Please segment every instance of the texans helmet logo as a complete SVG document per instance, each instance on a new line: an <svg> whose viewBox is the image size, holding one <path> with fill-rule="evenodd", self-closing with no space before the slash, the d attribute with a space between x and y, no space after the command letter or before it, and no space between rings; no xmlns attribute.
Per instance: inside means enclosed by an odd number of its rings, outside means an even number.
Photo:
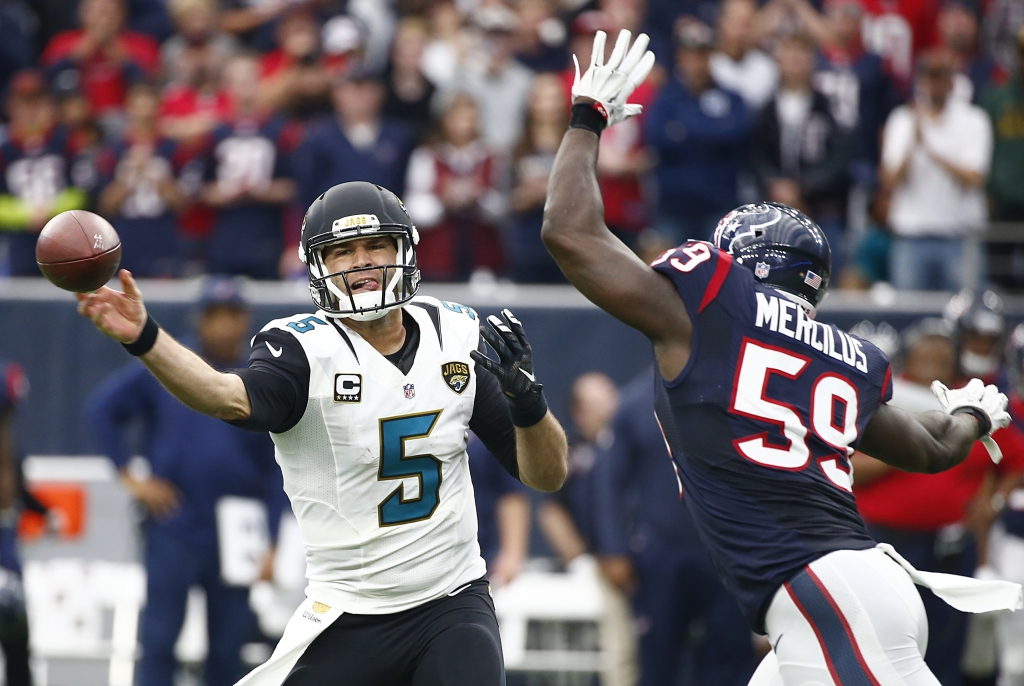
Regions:
<svg viewBox="0 0 1024 686"><path fill-rule="evenodd" d="M442 377L449 388L457 394L462 394L468 386L470 373L468 363L455 361L442 364L441 369Z"/></svg>

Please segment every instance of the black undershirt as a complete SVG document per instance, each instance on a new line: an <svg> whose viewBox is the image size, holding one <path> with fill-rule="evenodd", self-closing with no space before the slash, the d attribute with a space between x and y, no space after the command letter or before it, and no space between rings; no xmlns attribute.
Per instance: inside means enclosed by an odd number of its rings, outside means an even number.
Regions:
<svg viewBox="0 0 1024 686"><path fill-rule="evenodd" d="M250 431L281 433L294 427L301 419L308 405L310 370L305 351L294 335L280 329L271 329L260 333L254 338L247 369L232 370L243 380L252 408L249 418L231 424ZM476 394L469 427L512 476L519 478L515 433L506 398L494 376L474 363L474 373L476 377ZM406 330L406 338L400 351L384 357L406 375L412 368L419 345L421 333L417 321L403 309L403 325ZM373 392L364 386L363 393ZM442 383L439 369L437 382ZM485 350L480 340L479 350Z"/></svg>

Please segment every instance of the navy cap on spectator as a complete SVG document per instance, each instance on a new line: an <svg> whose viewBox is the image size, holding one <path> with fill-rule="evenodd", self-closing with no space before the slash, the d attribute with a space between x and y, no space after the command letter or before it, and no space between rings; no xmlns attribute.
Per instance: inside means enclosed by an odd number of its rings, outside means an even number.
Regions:
<svg viewBox="0 0 1024 686"><path fill-rule="evenodd" d="M687 18L678 23L675 33L675 39L677 47L688 50L703 51L711 51L715 46L715 38L713 30L707 24Z"/></svg>
<svg viewBox="0 0 1024 686"><path fill-rule="evenodd" d="M214 275L208 277L204 280L198 306L201 311L205 311L215 307L226 307L238 309L248 309L248 304L242 293L242 283L239 279L231 277Z"/></svg>

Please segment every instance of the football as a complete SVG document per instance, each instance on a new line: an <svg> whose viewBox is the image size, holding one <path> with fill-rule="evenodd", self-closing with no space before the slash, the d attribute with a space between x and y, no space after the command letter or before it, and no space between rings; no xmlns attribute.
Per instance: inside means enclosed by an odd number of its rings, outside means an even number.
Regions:
<svg viewBox="0 0 1024 686"><path fill-rule="evenodd" d="M83 210L71 210L56 215L43 228L36 242L36 260L40 270L49 281L62 289L75 292L92 292L107 283L117 271L121 257L121 244L119 236L109 222L99 215Z"/></svg>

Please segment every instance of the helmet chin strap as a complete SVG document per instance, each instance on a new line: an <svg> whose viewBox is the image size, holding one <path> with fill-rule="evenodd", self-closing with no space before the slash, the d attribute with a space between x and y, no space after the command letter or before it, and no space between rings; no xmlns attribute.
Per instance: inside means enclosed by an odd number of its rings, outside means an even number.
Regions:
<svg viewBox="0 0 1024 686"><path fill-rule="evenodd" d="M332 314L331 316L359 321L372 321L384 317L393 306L396 300L395 290L403 274L403 270L397 268L393 277L384 290L384 305L380 306L381 300L380 292L374 292L358 293L351 296L345 293L334 283L333 279L326 279L327 289L338 298L339 303L350 303L357 311Z"/></svg>

